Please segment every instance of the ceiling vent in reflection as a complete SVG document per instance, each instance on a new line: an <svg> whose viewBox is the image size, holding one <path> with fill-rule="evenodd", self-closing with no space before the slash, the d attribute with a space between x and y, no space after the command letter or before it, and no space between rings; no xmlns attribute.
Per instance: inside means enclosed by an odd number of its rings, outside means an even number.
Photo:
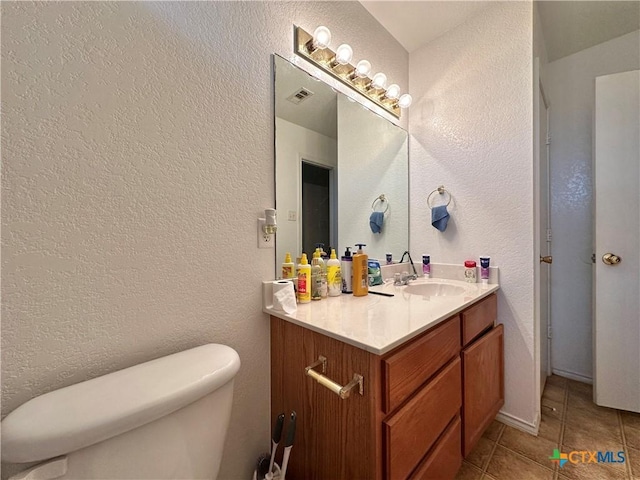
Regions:
<svg viewBox="0 0 640 480"><path fill-rule="evenodd" d="M311 97L314 93L304 87L301 87L286 99L295 104L299 104L305 100Z"/></svg>

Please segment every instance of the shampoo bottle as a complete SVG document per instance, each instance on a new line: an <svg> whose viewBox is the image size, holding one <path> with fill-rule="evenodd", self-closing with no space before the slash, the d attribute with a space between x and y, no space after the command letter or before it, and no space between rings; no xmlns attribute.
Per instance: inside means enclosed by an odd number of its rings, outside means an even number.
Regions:
<svg viewBox="0 0 640 480"><path fill-rule="evenodd" d="M356 244L358 247L357 253L353 257L353 292L354 296L364 296L368 295L368 256L364 253L362 248L366 244Z"/></svg>
<svg viewBox="0 0 640 480"><path fill-rule="evenodd" d="M327 275L328 291L328 295L333 297L341 295L342 286L341 271L341 267L340 262L337 258L335 251L335 249L331 249L331 253L330 258L327 263Z"/></svg>
<svg viewBox="0 0 640 480"><path fill-rule="evenodd" d="M292 261L290 253L286 252L285 259L282 265L282 279L291 279L295 277L295 266Z"/></svg>
<svg viewBox="0 0 640 480"><path fill-rule="evenodd" d="M308 262L307 256L303 252L300 263L298 266L297 287L297 297L299 303L310 303L311 299L311 267Z"/></svg>
<svg viewBox="0 0 640 480"><path fill-rule="evenodd" d="M345 255L341 257L341 266L342 288L342 293L352 293L352 262L353 258L350 249L350 247L346 247Z"/></svg>

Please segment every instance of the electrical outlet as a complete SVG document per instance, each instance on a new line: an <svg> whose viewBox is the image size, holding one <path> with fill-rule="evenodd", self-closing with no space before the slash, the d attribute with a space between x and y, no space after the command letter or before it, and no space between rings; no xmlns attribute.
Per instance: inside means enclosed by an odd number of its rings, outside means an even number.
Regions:
<svg viewBox="0 0 640 480"><path fill-rule="evenodd" d="M263 228L265 224L266 220L263 218L259 218L258 223L257 236L258 248L265 249L274 248L275 240L274 235L264 233Z"/></svg>
<svg viewBox="0 0 640 480"><path fill-rule="evenodd" d="M293 221L294 223L297 219L297 212L295 211L288 211L288 221Z"/></svg>

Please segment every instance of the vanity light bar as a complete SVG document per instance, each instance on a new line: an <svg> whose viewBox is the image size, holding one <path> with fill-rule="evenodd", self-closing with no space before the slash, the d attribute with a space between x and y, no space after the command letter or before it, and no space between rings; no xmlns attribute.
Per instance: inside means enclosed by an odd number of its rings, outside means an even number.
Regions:
<svg viewBox="0 0 640 480"><path fill-rule="evenodd" d="M337 54L328 48L331 38L329 30L325 27L318 27L313 36L300 27L294 26L294 47L295 53L320 68L389 112L396 117L400 119L402 109L409 107L412 100L409 94L400 95L399 85L393 84L387 88L386 82L387 78L384 73L377 73L370 79L371 65L367 60L360 60L354 67L351 63L352 49L347 44L339 45Z"/></svg>

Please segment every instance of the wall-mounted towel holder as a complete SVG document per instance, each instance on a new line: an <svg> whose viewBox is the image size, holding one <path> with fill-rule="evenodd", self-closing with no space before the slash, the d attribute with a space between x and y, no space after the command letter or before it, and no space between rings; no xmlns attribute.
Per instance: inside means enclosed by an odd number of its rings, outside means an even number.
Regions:
<svg viewBox="0 0 640 480"><path fill-rule="evenodd" d="M305 368L305 374L315 380L321 385L327 388L337 395L342 399L347 399L350 395L351 391L357 389L357 393L363 396L363 388L364 376L354 373L351 381L347 384L343 386L325 376L326 370L327 358L321 355L320 355L315 362ZM322 367L322 373L318 372L314 369L320 366Z"/></svg>
<svg viewBox="0 0 640 480"><path fill-rule="evenodd" d="M375 198L373 202L371 207L373 212L378 211L377 209L376 211L376 204L380 203L380 206L385 206L384 210L379 210L383 213L387 213L389 206L389 202L385 195L386 194L381 194L381 195Z"/></svg>
<svg viewBox="0 0 640 480"><path fill-rule="evenodd" d="M443 185L441 185L436 189L434 190L428 195L427 200L427 204L430 209L433 209L433 205L432 207L431 202L432 196L436 193L442 195L446 194L450 197L445 205L446 206L448 206L451 202L452 198L451 193L447 191Z"/></svg>

